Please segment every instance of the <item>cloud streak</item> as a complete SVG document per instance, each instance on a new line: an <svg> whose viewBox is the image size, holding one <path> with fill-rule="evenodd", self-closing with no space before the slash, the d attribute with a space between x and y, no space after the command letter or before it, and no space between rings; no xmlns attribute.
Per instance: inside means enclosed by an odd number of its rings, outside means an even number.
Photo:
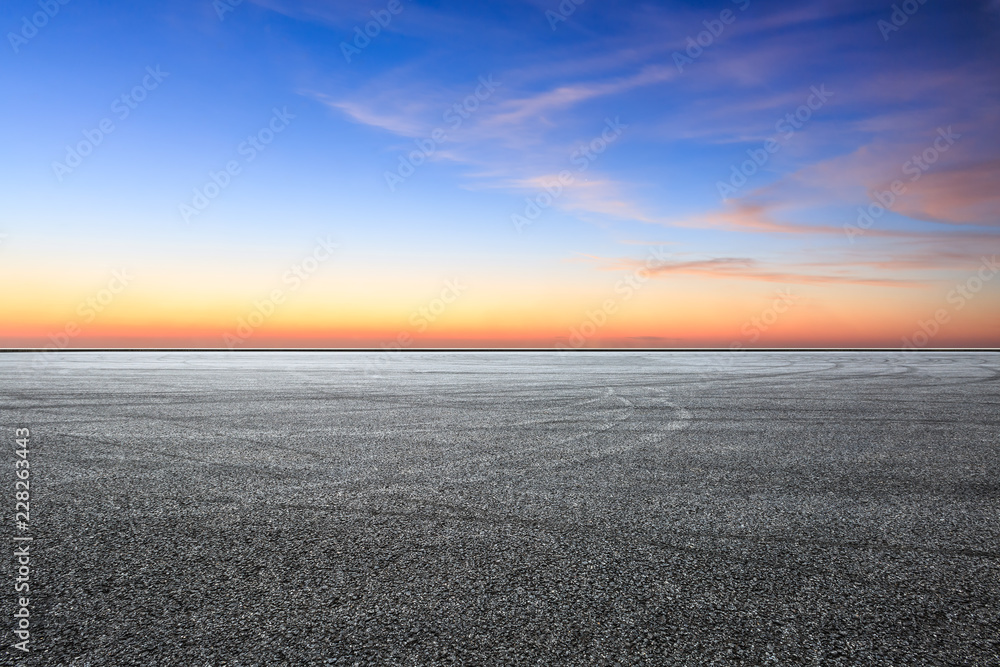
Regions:
<svg viewBox="0 0 1000 667"><path fill-rule="evenodd" d="M634 270L645 267L652 276L667 277L680 275L724 279L748 280L775 283L823 285L828 284L885 287L918 287L922 282L917 280L872 276L844 275L832 273L822 274L798 272L793 270L770 266L752 258L738 257L719 257L708 259L660 263L652 267L648 267L647 262L628 258L613 260L602 268L606 270Z"/></svg>

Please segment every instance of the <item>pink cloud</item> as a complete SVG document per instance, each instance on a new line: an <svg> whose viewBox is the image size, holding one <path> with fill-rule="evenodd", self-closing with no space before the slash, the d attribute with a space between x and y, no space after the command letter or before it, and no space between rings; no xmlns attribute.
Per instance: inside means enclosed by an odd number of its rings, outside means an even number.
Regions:
<svg viewBox="0 0 1000 667"><path fill-rule="evenodd" d="M941 171L930 171L924 174L921 179L908 185L908 189L892 207L894 211L913 218L955 224L1000 225L1000 159Z"/></svg>
<svg viewBox="0 0 1000 667"><path fill-rule="evenodd" d="M634 270L644 267L653 276L687 275L720 279L738 279L791 284L835 284L884 287L914 287L920 285L921 281L888 277L853 275L845 271L818 274L799 271L796 266L786 267L770 266L751 258L726 257L696 260L661 262L651 268L646 260L627 258L607 260L603 270Z"/></svg>

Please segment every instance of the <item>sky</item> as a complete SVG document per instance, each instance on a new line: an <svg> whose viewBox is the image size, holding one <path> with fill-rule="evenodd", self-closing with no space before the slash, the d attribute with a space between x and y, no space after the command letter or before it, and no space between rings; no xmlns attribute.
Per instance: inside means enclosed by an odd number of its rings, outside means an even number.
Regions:
<svg viewBox="0 0 1000 667"><path fill-rule="evenodd" d="M2 6L0 217L0 346L8 348L159 347L354 347L400 349L435 347L648 348L864 347L1000 347L1000 2L979 0L627 2L524 0L493 2L393 0L180 0L164 3L81 0L11 0Z"/></svg>

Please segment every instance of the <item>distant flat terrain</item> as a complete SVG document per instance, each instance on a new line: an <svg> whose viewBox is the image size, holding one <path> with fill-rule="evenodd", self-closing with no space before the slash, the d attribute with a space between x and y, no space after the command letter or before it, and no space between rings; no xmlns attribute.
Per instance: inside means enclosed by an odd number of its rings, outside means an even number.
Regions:
<svg viewBox="0 0 1000 667"><path fill-rule="evenodd" d="M0 354L0 420L7 459L0 466L7 513L13 515L14 427L31 428L33 652L28 659L6 649L0 663L29 665L506 664L1000 665L1000 355L988 353L259 353L154 353ZM10 549L5 547L2 626L9 629L14 602Z"/></svg>

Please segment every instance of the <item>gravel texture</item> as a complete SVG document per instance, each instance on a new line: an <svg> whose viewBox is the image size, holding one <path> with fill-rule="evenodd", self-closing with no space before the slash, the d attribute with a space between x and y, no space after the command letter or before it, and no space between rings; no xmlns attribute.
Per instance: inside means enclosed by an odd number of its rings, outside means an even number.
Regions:
<svg viewBox="0 0 1000 667"><path fill-rule="evenodd" d="M0 426L5 440L2 488L13 489L14 427L31 428L32 654L3 650L0 665L303 665L307 664L1000 665L1000 355L989 353L291 353L102 353L0 354ZM8 547L0 605L9 629L14 608L13 561Z"/></svg>

